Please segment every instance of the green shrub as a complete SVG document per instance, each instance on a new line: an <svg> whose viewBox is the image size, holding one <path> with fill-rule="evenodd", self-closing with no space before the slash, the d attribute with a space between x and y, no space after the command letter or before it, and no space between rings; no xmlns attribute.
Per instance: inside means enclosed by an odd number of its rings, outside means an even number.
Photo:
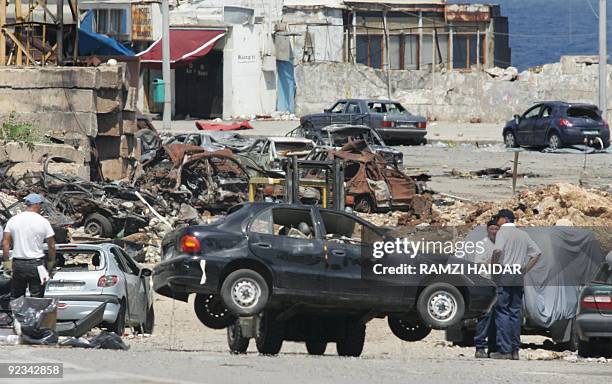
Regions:
<svg viewBox="0 0 612 384"><path fill-rule="evenodd" d="M22 121L18 118L17 113L13 111L7 120L3 122L0 128L0 140L5 141L16 141L30 144L39 143L45 143L50 141L46 138L38 128L37 125L31 122Z"/></svg>

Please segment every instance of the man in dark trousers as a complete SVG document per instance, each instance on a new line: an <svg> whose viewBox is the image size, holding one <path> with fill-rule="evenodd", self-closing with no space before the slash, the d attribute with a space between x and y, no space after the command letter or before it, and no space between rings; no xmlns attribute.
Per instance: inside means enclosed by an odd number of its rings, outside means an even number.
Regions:
<svg viewBox="0 0 612 384"><path fill-rule="evenodd" d="M54 232L49 221L40 214L42 207L43 197L37 194L29 194L24 200L26 207L25 211L10 218L4 229L4 237L2 242L3 256L3 261L5 273L12 270L11 300L25 295L27 289L29 289L31 297L44 297L44 273L39 270L39 266L44 266L50 271L54 265L56 254ZM45 261L44 244L46 240L48 247L48 261L46 266ZM12 244L12 262L8 257Z"/></svg>
<svg viewBox="0 0 612 384"><path fill-rule="evenodd" d="M488 358L490 353L496 351L496 331L494 319L494 306L477 324L474 342L476 348L475 355L476 358ZM489 264L494 250L496 235L499 227L496 220L492 219L487 224L487 235L481 240L484 251L475 255L473 262L481 264ZM492 278L488 275L483 277Z"/></svg>
<svg viewBox="0 0 612 384"><path fill-rule="evenodd" d="M498 352L489 354L491 358L519 360L520 339L522 320L523 288L523 276L531 270L539 259L541 252L539 248L526 232L516 227L514 223L515 217L511 210L501 210L497 215L499 228L496 239L492 260L492 264L498 264L520 268L520 273L514 274L503 274L498 277L498 296L494 311Z"/></svg>

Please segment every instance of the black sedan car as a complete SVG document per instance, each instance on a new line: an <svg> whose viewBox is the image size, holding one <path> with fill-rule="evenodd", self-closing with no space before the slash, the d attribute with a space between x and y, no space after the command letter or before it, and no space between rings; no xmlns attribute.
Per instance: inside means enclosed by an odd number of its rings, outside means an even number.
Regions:
<svg viewBox="0 0 612 384"><path fill-rule="evenodd" d="M578 351L581 356L588 357L592 356L597 353L598 348L605 345L612 346L612 252L610 252L591 283L582 290L579 301L579 306L576 321L576 325L578 337Z"/></svg>
<svg viewBox="0 0 612 384"><path fill-rule="evenodd" d="M262 315L262 328L256 337L259 352L269 354L278 354L283 340L304 341L311 354L322 354L328 342L335 342L339 355L358 356L362 351L365 334L365 325L371 318L388 316L389 325L394 334L403 340L416 341L426 337L431 330L448 328L467 318L475 318L485 314L495 300L495 285L489 280L477 275L438 274L434 275L378 275L381 260L373 257L372 244L381 240L391 240L385 230L346 212L299 205L260 203L246 203L233 208L225 219L209 226L192 226L175 231L164 238L162 261L153 269L154 290L163 295L185 301L191 293L196 293L195 309L199 319L207 326L214 328L228 327L229 348L235 352L246 352L244 339L236 325L236 319ZM410 258L408 263L467 263L448 255L445 260ZM389 265L401 265L388 260Z"/></svg>
<svg viewBox="0 0 612 384"><path fill-rule="evenodd" d="M371 99L343 99L338 101L322 113L303 116L300 121L302 126L306 128L320 128L334 124L366 125L374 129L387 143L416 144L426 144L427 124L427 118L411 114L398 101Z"/></svg>
<svg viewBox="0 0 612 384"><path fill-rule="evenodd" d="M548 147L554 150L565 146L586 144L601 149L610 147L610 130L608 124L602 117L601 112L595 105L585 104L573 104L556 101L537 104L529 109L521 116L515 115L513 120L509 121L503 129L503 138L507 147Z"/></svg>

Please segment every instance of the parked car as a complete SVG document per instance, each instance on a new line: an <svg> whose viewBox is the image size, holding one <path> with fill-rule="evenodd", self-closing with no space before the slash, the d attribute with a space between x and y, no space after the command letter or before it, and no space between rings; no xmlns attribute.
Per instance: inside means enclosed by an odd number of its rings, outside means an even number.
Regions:
<svg viewBox="0 0 612 384"><path fill-rule="evenodd" d="M370 99L343 99L338 101L322 113L306 115L301 118L301 126L305 128L315 128L319 129L332 124L340 124L365 125L374 129L387 143L420 144L426 143L427 125L427 118L411 114L398 101Z"/></svg>
<svg viewBox="0 0 612 384"><path fill-rule="evenodd" d="M282 160L292 156L298 156L298 158L303 158L308 155L315 146L314 142L310 139L290 137L271 137L256 140L249 148L239 153L249 158L255 162L265 170L268 171L283 173Z"/></svg>
<svg viewBox="0 0 612 384"><path fill-rule="evenodd" d="M444 329L467 318L475 318L484 314L494 302L496 289L493 282L478 275L400 276L389 277L392 282L379 280L370 272L377 259L372 256L372 242L391 239L387 231L347 212L302 205L263 203L245 203L232 208L224 220L205 226L192 226L177 230L167 235L162 241L162 260L153 269L154 289L160 294L186 302L190 293L196 293L196 312L204 325L216 328L228 327L229 347L235 352L246 352L245 342L235 318L261 315L259 331L255 339L260 353L275 354L279 352L283 340L304 341L311 354L322 354L328 342L335 342L339 355L358 356L362 351L365 334L365 323L374 317L388 317L390 327L394 334L404 340L415 341L426 337L432 329ZM441 263L442 259L418 256L406 262L423 263ZM448 256L446 262L465 262L460 259Z"/></svg>
<svg viewBox="0 0 612 384"><path fill-rule="evenodd" d="M592 282L587 285L581 292L579 300L579 306L576 318L576 325L578 337L578 353L584 357L590 357L597 353L602 346L612 346L612 252L610 252L594 277Z"/></svg>
<svg viewBox="0 0 612 384"><path fill-rule="evenodd" d="M336 149L340 149L350 141L355 141L362 140L366 142L369 150L375 153L381 154L389 164L395 165L399 165L403 164L403 153L400 151L386 145L380 136L370 127L363 125L335 124L318 129L300 126L288 133L287 136L296 137L304 137L313 140L318 147L328 147Z"/></svg>
<svg viewBox="0 0 612 384"><path fill-rule="evenodd" d="M502 133L506 147L548 147L554 150L565 146L585 144L585 139L587 144L601 148L608 148L610 144L610 131L608 123L603 119L601 112L597 106L589 104L574 104L557 101L536 104L520 116L515 115L513 120L507 122Z"/></svg>
<svg viewBox="0 0 612 384"><path fill-rule="evenodd" d="M52 275L52 279L46 284L45 297L58 298L58 322L75 322L82 319L98 307L102 302L107 302L104 313L102 326L122 336L125 326L132 326L137 330L144 333L152 333L154 327L155 315L153 305L153 293L150 282L151 270L141 266L136 262L121 248L113 244L106 243L97 245L83 244L62 244L57 246L57 263Z"/></svg>

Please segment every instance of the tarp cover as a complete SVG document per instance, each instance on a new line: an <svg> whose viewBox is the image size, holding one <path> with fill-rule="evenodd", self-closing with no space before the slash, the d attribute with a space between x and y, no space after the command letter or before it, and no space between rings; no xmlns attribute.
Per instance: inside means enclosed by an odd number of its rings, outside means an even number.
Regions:
<svg viewBox="0 0 612 384"><path fill-rule="evenodd" d="M208 30L187 28L183 29L174 28L170 30L170 63L172 68L184 65L196 59L204 56L212 50L218 40L225 36L225 31L221 30ZM161 38L156 41L146 50L137 54L141 59L141 66L148 68L161 68L162 60L162 45Z"/></svg>
<svg viewBox="0 0 612 384"><path fill-rule="evenodd" d="M79 55L84 56L92 55L109 56L135 56L134 52L129 49L110 37L82 29L78 29L78 37Z"/></svg>
<svg viewBox="0 0 612 384"><path fill-rule="evenodd" d="M524 315L534 323L548 329L554 322L575 317L576 313L581 286L589 282L603 261L605 256L593 231L585 228L557 226L559 227L527 227L523 228L540 248L542 252L541 258L531 271L525 276L524 301ZM486 236L486 229L483 225L471 231L465 241L480 241ZM471 260L470 255L466 255L466 259Z"/></svg>
<svg viewBox="0 0 612 384"><path fill-rule="evenodd" d="M250 125L249 121L245 120L245 121L235 123L225 124L215 123L211 123L203 121L196 121L196 127L198 130L211 131L229 131L242 130L253 129L253 125Z"/></svg>

